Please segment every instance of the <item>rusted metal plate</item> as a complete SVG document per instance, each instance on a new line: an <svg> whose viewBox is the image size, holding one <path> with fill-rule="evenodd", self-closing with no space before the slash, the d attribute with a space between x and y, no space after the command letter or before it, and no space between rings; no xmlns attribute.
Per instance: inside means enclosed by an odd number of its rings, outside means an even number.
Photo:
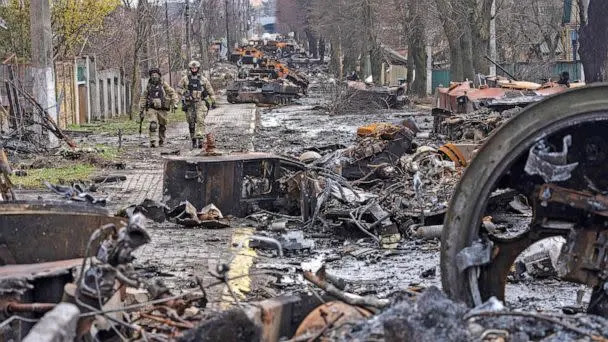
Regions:
<svg viewBox="0 0 608 342"><path fill-rule="evenodd" d="M74 204L37 201L39 202L22 202L0 203L0 245L4 245L2 255L6 256L5 260L0 260L0 264L12 263L23 264L30 264L79 258L84 256L85 248L91 233L101 226L110 223L120 225L125 219L112 216L103 208ZM92 250L96 250L94 245Z"/></svg>
<svg viewBox="0 0 608 342"><path fill-rule="evenodd" d="M283 337L289 337L293 336L301 321L315 308L322 303L316 297L310 296L282 296L254 303L245 310L251 321L260 327L262 337L259 339L263 342L271 342L278 341Z"/></svg>
<svg viewBox="0 0 608 342"><path fill-rule="evenodd" d="M320 332L324 329L340 326L347 322L351 322L364 319L369 317L373 314L364 308L353 306L340 301L331 301L323 304L316 308L302 321L295 334L295 338L307 335L307 334Z"/></svg>
<svg viewBox="0 0 608 342"><path fill-rule="evenodd" d="M68 273L70 269L81 266L83 261L82 257L77 259L62 260L33 264L10 265L0 266L0 280L11 279L21 279L23 278L33 280L40 278L48 278Z"/></svg>
<svg viewBox="0 0 608 342"><path fill-rule="evenodd" d="M560 93L568 88L556 85L549 85L540 89L536 89L537 85L529 82L523 82L501 83L495 87L479 88L472 88L470 82L453 83L449 88L438 88L437 108L452 113L468 113L476 110L483 105L499 109L505 109L517 106L525 106L531 103L538 102L547 96Z"/></svg>
<svg viewBox="0 0 608 342"><path fill-rule="evenodd" d="M250 212L253 206L257 206L263 209L272 209L276 201L283 196L278 181L282 174L282 169L287 168L295 171L303 169L302 165L298 162L268 154L260 153L251 153L220 156L180 157L165 157L163 193L163 200L170 207L174 207L187 200L199 210L210 203L216 205L224 215L245 216Z"/></svg>

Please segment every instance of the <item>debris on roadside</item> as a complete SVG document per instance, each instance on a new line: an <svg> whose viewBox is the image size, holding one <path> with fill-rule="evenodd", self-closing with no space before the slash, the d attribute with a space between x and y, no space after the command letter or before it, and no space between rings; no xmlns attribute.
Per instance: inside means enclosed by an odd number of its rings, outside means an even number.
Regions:
<svg viewBox="0 0 608 342"><path fill-rule="evenodd" d="M64 198L65 199L78 202L87 202L91 204L96 205L105 206L107 203L107 198L97 198L91 194L91 188L85 188L84 184L75 183L70 186L54 185L46 181L42 182L48 189Z"/></svg>
<svg viewBox="0 0 608 342"><path fill-rule="evenodd" d="M192 228L199 227L212 229L219 228L225 228L230 226L229 222L225 219L219 209L212 204L207 205L199 211L188 201L183 201L177 206L165 213L167 218L167 219L187 228Z"/></svg>
<svg viewBox="0 0 608 342"><path fill-rule="evenodd" d="M464 141L482 142L495 130L523 109L519 106L512 109L501 112L497 112L485 107L475 111L463 114L455 114L436 111L433 113L434 119L434 126L433 133L445 136L448 140L453 142Z"/></svg>
<svg viewBox="0 0 608 342"><path fill-rule="evenodd" d="M335 328L324 335L330 340L366 341L371 340L396 341L470 341L509 340L514 339L518 341L539 340L571 340L579 338L586 340L605 340L608 322L598 316L568 316L553 314L519 312L505 309L503 305L494 298L477 308L469 309L463 304L454 302L438 289L431 286L419 296L403 299L381 313L366 320Z"/></svg>

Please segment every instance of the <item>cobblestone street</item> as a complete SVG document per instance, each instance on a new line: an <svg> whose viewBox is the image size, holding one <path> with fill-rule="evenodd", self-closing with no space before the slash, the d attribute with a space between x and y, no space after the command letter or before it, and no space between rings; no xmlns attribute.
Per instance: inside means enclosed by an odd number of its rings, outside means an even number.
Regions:
<svg viewBox="0 0 608 342"><path fill-rule="evenodd" d="M180 291L196 285L195 276L202 277L206 284L216 280L208 274L208 270L214 270L219 263L230 264L239 251L232 246L234 241L248 229L232 228L215 230L193 229L182 228L172 223L159 224L148 220L148 229L153 241L137 251L136 266L144 269L144 274L164 280L168 287ZM110 171L114 175L123 175L127 178L124 182L102 184L96 196L108 196L108 210L113 213L132 204L138 204L147 199L161 201L163 188L163 161L161 153L174 153L179 150L180 155L200 155L200 150L191 150L187 122L179 122L167 127L168 142L163 148L152 149L147 147L148 141L147 134L128 136L123 137L123 161L128 169ZM234 151L246 151L253 147L251 142L255 128L257 109L254 105L248 104L233 105L221 101L217 109L210 111L206 119L207 131L215 134L218 151L225 154ZM18 191L19 198L30 199L42 198L48 200L58 200L57 195L48 191ZM223 287L216 287L209 293L211 301L218 301L223 291ZM107 142L107 137L92 136L87 138L88 142ZM238 262L241 272L246 274L249 270L243 268L242 262Z"/></svg>
<svg viewBox="0 0 608 342"><path fill-rule="evenodd" d="M144 268L150 276L163 279L170 288L179 289L186 289L196 285L196 277L202 277L205 284L216 280L208 274L208 270L215 270L218 263L230 263L235 256L231 246L233 235L237 229L231 228L218 230L186 229L179 227L172 223L157 224L150 221L150 231L153 241L136 252L138 259L137 265ZM127 153L131 157L125 161L130 165L135 165L133 169L123 172L127 177L127 181L106 187L113 201L113 209L140 202L147 198L158 201L162 201L163 175L163 163L160 153L179 150L181 155L198 155L201 150L191 150L187 123L181 122L168 127L167 134L169 143L160 149L150 149L139 145L147 143L147 138L138 138L139 143L135 143L134 150ZM224 153L243 150L243 146L249 147L254 132L257 109L254 105L231 105L222 101L217 109L210 111L206 119L207 131L215 134L218 149ZM220 300L223 289L217 286L210 293L211 301Z"/></svg>

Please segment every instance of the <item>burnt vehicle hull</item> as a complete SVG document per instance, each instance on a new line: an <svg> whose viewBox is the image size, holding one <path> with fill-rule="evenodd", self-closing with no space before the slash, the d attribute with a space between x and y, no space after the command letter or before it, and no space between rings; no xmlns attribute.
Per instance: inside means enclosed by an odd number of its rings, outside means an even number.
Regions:
<svg viewBox="0 0 608 342"><path fill-rule="evenodd" d="M79 258L84 256L86 242L93 231L105 224L110 223L119 224L124 219L112 216L103 208L56 202L1 202L0 207L0 234L2 254L0 261L4 264L29 264Z"/></svg>
<svg viewBox="0 0 608 342"><path fill-rule="evenodd" d="M246 103L267 104L274 105L290 103L299 97L302 91L301 87L297 86L277 80L272 81L262 80L239 80L233 82L227 89L227 99L229 103Z"/></svg>
<svg viewBox="0 0 608 342"><path fill-rule="evenodd" d="M36 318L53 309L63 298L65 285L74 281L73 270L82 265L88 243L93 233L103 225L113 224L120 228L126 220L122 218L111 216L108 211L102 208L63 202L35 201L30 202L18 201L16 202L0 202L0 294L0 315L3 320L14 314L31 318ZM29 322L22 322L0 332L0 340L12 340L17 336L25 336L34 324ZM88 252L98 250L104 234L99 234L98 238L91 241Z"/></svg>
<svg viewBox="0 0 608 342"><path fill-rule="evenodd" d="M286 203L279 181L285 168L298 171L303 169L303 165L298 162L268 154L260 153L249 154L235 154L226 156L189 158L181 157L170 157L165 159L164 174L164 199L167 204L172 207L179 205L182 201L187 200L195 206L201 208L209 204L215 204L223 214L243 217L251 213L255 207L271 210L275 210Z"/></svg>
<svg viewBox="0 0 608 342"><path fill-rule="evenodd" d="M228 103L261 103L263 97L262 94L262 87L266 82L262 80L252 80L246 79L244 80L237 80L232 82L226 89L227 99Z"/></svg>
<svg viewBox="0 0 608 342"><path fill-rule="evenodd" d="M408 99L406 95L406 86L391 87L385 86L369 86L362 82L358 81L348 81L347 84L349 88L358 93L360 99L364 99L371 104L379 108L386 108L399 109L404 107L408 103Z"/></svg>
<svg viewBox="0 0 608 342"><path fill-rule="evenodd" d="M512 265L523 251L536 242L551 237L562 237L566 241L559 255L557 270L560 278L595 288L588 311L608 317L608 307L604 287L608 279L608 231L606 227L608 214L608 200L603 189L608 188L608 174L604 166L607 159L608 143L604 133L608 127L608 86L602 85L570 91L529 107L508 122L490 137L467 169L455 191L445 218L441 249L441 271L443 288L452 298L464 301L473 306L494 296L504 300L507 280ZM491 193L503 189L511 189L526 199L530 206L529 222L520 222L518 231L493 231L482 224L482 218L494 214L496 210L487 204Z"/></svg>

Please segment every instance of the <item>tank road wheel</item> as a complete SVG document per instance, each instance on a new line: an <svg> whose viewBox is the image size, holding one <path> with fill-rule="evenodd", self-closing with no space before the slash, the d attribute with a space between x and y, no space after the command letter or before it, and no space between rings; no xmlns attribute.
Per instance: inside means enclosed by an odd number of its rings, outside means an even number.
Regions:
<svg viewBox="0 0 608 342"><path fill-rule="evenodd" d="M485 144L467 169L456 188L445 218L441 247L441 272L443 289L451 298L475 305L495 296L504 301L507 276L518 255L535 242L553 236L563 236L567 241L559 261L566 260L566 275L560 274L562 279L588 285L595 289L594 297L606 281L608 265L608 190L608 104L608 86L600 85L569 91L529 107L501 127ZM526 198L532 209L528 218L513 231L505 232L482 224L482 218L495 212L495 205L488 205L491 194L500 189L507 189ZM546 151L563 152L547 155Z"/></svg>

